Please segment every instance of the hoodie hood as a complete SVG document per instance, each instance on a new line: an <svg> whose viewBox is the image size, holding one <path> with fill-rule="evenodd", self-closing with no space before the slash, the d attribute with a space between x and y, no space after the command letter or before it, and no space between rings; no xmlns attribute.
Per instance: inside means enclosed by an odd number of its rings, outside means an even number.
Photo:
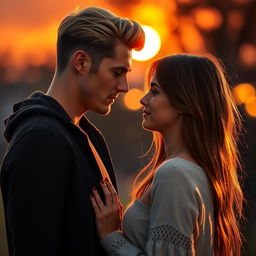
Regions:
<svg viewBox="0 0 256 256"><path fill-rule="evenodd" d="M30 117L34 115L44 115L52 117L58 120L68 129L71 134L75 136L81 140L86 140L88 136L94 145L96 149L102 158L107 169L111 171L110 177L116 189L116 184L113 169L112 163L106 143L103 136L97 128L83 115L79 123L79 126L75 125L72 119L58 102L52 97L46 95L42 92L36 92L24 100L14 104L13 109L13 113L4 120L5 126L4 136L9 144L15 133L25 121Z"/></svg>
<svg viewBox="0 0 256 256"><path fill-rule="evenodd" d="M73 121L59 103L53 98L44 94L43 92L36 92L24 100L23 100L13 105L13 113L4 120L5 128L4 135L8 143L9 143L18 125L22 122L28 117L32 115L42 114L45 115L52 116L65 123L74 126Z"/></svg>

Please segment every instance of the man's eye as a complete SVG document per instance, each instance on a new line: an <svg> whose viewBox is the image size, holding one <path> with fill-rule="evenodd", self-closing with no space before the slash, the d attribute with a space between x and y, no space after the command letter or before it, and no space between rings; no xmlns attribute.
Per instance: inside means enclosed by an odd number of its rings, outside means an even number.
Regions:
<svg viewBox="0 0 256 256"><path fill-rule="evenodd" d="M113 72L113 75L114 77L118 77L122 76L122 72Z"/></svg>
<svg viewBox="0 0 256 256"><path fill-rule="evenodd" d="M152 89L150 89L151 94L154 96L158 94L158 92L156 90Z"/></svg>

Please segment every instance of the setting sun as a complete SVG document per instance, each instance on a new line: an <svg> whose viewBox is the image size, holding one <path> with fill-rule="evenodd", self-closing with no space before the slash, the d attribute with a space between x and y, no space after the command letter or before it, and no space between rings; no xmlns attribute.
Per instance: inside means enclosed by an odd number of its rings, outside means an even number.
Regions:
<svg viewBox="0 0 256 256"><path fill-rule="evenodd" d="M144 25L143 28L145 32L145 43L144 47L141 51L137 51L133 50L132 53L133 60L134 59L138 61L145 61L150 59L154 57L159 51L161 47L161 39L157 31L153 28L149 26Z"/></svg>

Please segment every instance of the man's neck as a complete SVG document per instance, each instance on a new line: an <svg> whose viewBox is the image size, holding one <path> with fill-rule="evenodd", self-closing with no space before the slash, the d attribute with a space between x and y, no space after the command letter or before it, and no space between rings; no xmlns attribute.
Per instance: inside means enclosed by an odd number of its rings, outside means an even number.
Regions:
<svg viewBox="0 0 256 256"><path fill-rule="evenodd" d="M78 94L75 88L74 81L69 77L64 75L62 76L58 76L55 74L52 82L46 94L47 95L53 97L64 109L71 118L76 126L77 125L78 125L81 118L86 112L86 111L79 103L79 99Z"/></svg>

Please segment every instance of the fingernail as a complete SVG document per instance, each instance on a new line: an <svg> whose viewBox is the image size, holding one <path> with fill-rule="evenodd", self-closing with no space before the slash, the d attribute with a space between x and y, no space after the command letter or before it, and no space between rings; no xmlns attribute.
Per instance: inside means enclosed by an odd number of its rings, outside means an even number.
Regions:
<svg viewBox="0 0 256 256"><path fill-rule="evenodd" d="M107 176L105 179L106 182L109 182L109 180Z"/></svg>
<svg viewBox="0 0 256 256"><path fill-rule="evenodd" d="M105 184L103 179L101 179L100 182L101 184Z"/></svg>
<svg viewBox="0 0 256 256"><path fill-rule="evenodd" d="M95 186L94 185L92 189L95 191L97 190Z"/></svg>

